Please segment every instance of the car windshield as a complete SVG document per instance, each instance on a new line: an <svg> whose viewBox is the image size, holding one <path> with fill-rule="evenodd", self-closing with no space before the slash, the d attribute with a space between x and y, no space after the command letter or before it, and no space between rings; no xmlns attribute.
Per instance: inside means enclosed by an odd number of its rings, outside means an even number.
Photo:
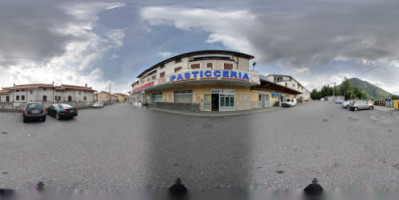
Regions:
<svg viewBox="0 0 399 200"><path fill-rule="evenodd" d="M58 107L62 109L67 109L72 108L72 106L68 104L58 104Z"/></svg>
<svg viewBox="0 0 399 200"><path fill-rule="evenodd" d="M8 187L17 191L35 190L34 199L45 199L38 190L51 191L67 191L85 199L86 191L103 194L114 191L140 191L167 194L174 189L187 187L187 199L212 200L216 198L199 198L195 195L222 191L235 193L232 198L221 196L221 200L238 198L248 193L264 192L287 195L277 199L290 199L289 190L299 196L309 184L322 186L327 199L369 199L365 198L333 198L329 195L335 192L345 193L353 188L368 188L399 193L399 0L154 0L0 0L0 200ZM295 195L294 199L309 200ZM147 198L173 200L175 198ZM98 200L115 198L88 198Z"/></svg>
<svg viewBox="0 0 399 200"><path fill-rule="evenodd" d="M41 109L42 107L42 105L40 104L27 104L27 108L30 109Z"/></svg>

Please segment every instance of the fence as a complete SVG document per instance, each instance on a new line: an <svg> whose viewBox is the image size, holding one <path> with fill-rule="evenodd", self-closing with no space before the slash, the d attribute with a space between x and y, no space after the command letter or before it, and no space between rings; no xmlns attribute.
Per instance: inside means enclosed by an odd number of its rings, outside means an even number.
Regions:
<svg viewBox="0 0 399 200"><path fill-rule="evenodd" d="M0 102L0 112L8 111L13 112L22 111L24 108L26 104L26 102ZM46 108L50 106L55 103L63 103L68 104L78 109L83 109L91 107L94 103L95 102L42 102L43 106ZM104 105L109 105L106 103L104 103Z"/></svg>

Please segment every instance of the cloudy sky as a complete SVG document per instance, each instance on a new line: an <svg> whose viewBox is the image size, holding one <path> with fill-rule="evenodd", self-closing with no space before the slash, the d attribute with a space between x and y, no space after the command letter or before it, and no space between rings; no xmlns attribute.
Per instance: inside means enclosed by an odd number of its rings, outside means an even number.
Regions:
<svg viewBox="0 0 399 200"><path fill-rule="evenodd" d="M182 0L168 1L164 0L152 1L94 1L3 0L0 5L0 88L14 84L37 83L73 84L82 85L86 83L98 90L107 90L111 84L113 91L126 93L130 89L130 85L141 71L171 56L196 50L215 49L232 50L255 55L256 69L262 74L276 73L292 75L309 89L318 88L325 84L340 83L344 77L357 77L375 84L395 94L399 93L399 0L313 0L291 1L286 0L266 1L257 0L249 1L220 1L206 0L200 1ZM368 69L380 64L380 67L365 73Z"/></svg>

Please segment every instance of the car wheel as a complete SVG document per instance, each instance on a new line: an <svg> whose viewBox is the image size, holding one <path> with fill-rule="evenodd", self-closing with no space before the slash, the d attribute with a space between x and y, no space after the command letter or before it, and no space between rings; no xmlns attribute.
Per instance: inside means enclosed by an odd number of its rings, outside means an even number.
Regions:
<svg viewBox="0 0 399 200"><path fill-rule="evenodd" d="M369 110L373 110L373 107L371 106L370 105Z"/></svg>
<svg viewBox="0 0 399 200"><path fill-rule="evenodd" d="M42 118L42 122L45 122L46 120L46 118Z"/></svg>
<svg viewBox="0 0 399 200"><path fill-rule="evenodd" d="M55 115L55 118L58 120L60 120L60 117L58 113Z"/></svg>
<svg viewBox="0 0 399 200"><path fill-rule="evenodd" d="M354 111L358 111L358 108L356 107L355 106Z"/></svg>

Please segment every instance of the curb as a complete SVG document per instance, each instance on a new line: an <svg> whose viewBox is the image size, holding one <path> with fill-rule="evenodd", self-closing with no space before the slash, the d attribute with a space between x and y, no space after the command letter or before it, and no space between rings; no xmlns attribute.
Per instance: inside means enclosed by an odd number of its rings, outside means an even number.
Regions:
<svg viewBox="0 0 399 200"><path fill-rule="evenodd" d="M230 111L227 111L227 113L213 114L201 113L196 113L182 112L169 110L165 110L156 108L148 108L148 110L163 112L168 113L183 115L189 116L208 117L218 117L235 116L253 114L265 112L277 110L282 108L280 107L272 107L272 108L252 110L246 112L232 113L228 113Z"/></svg>

